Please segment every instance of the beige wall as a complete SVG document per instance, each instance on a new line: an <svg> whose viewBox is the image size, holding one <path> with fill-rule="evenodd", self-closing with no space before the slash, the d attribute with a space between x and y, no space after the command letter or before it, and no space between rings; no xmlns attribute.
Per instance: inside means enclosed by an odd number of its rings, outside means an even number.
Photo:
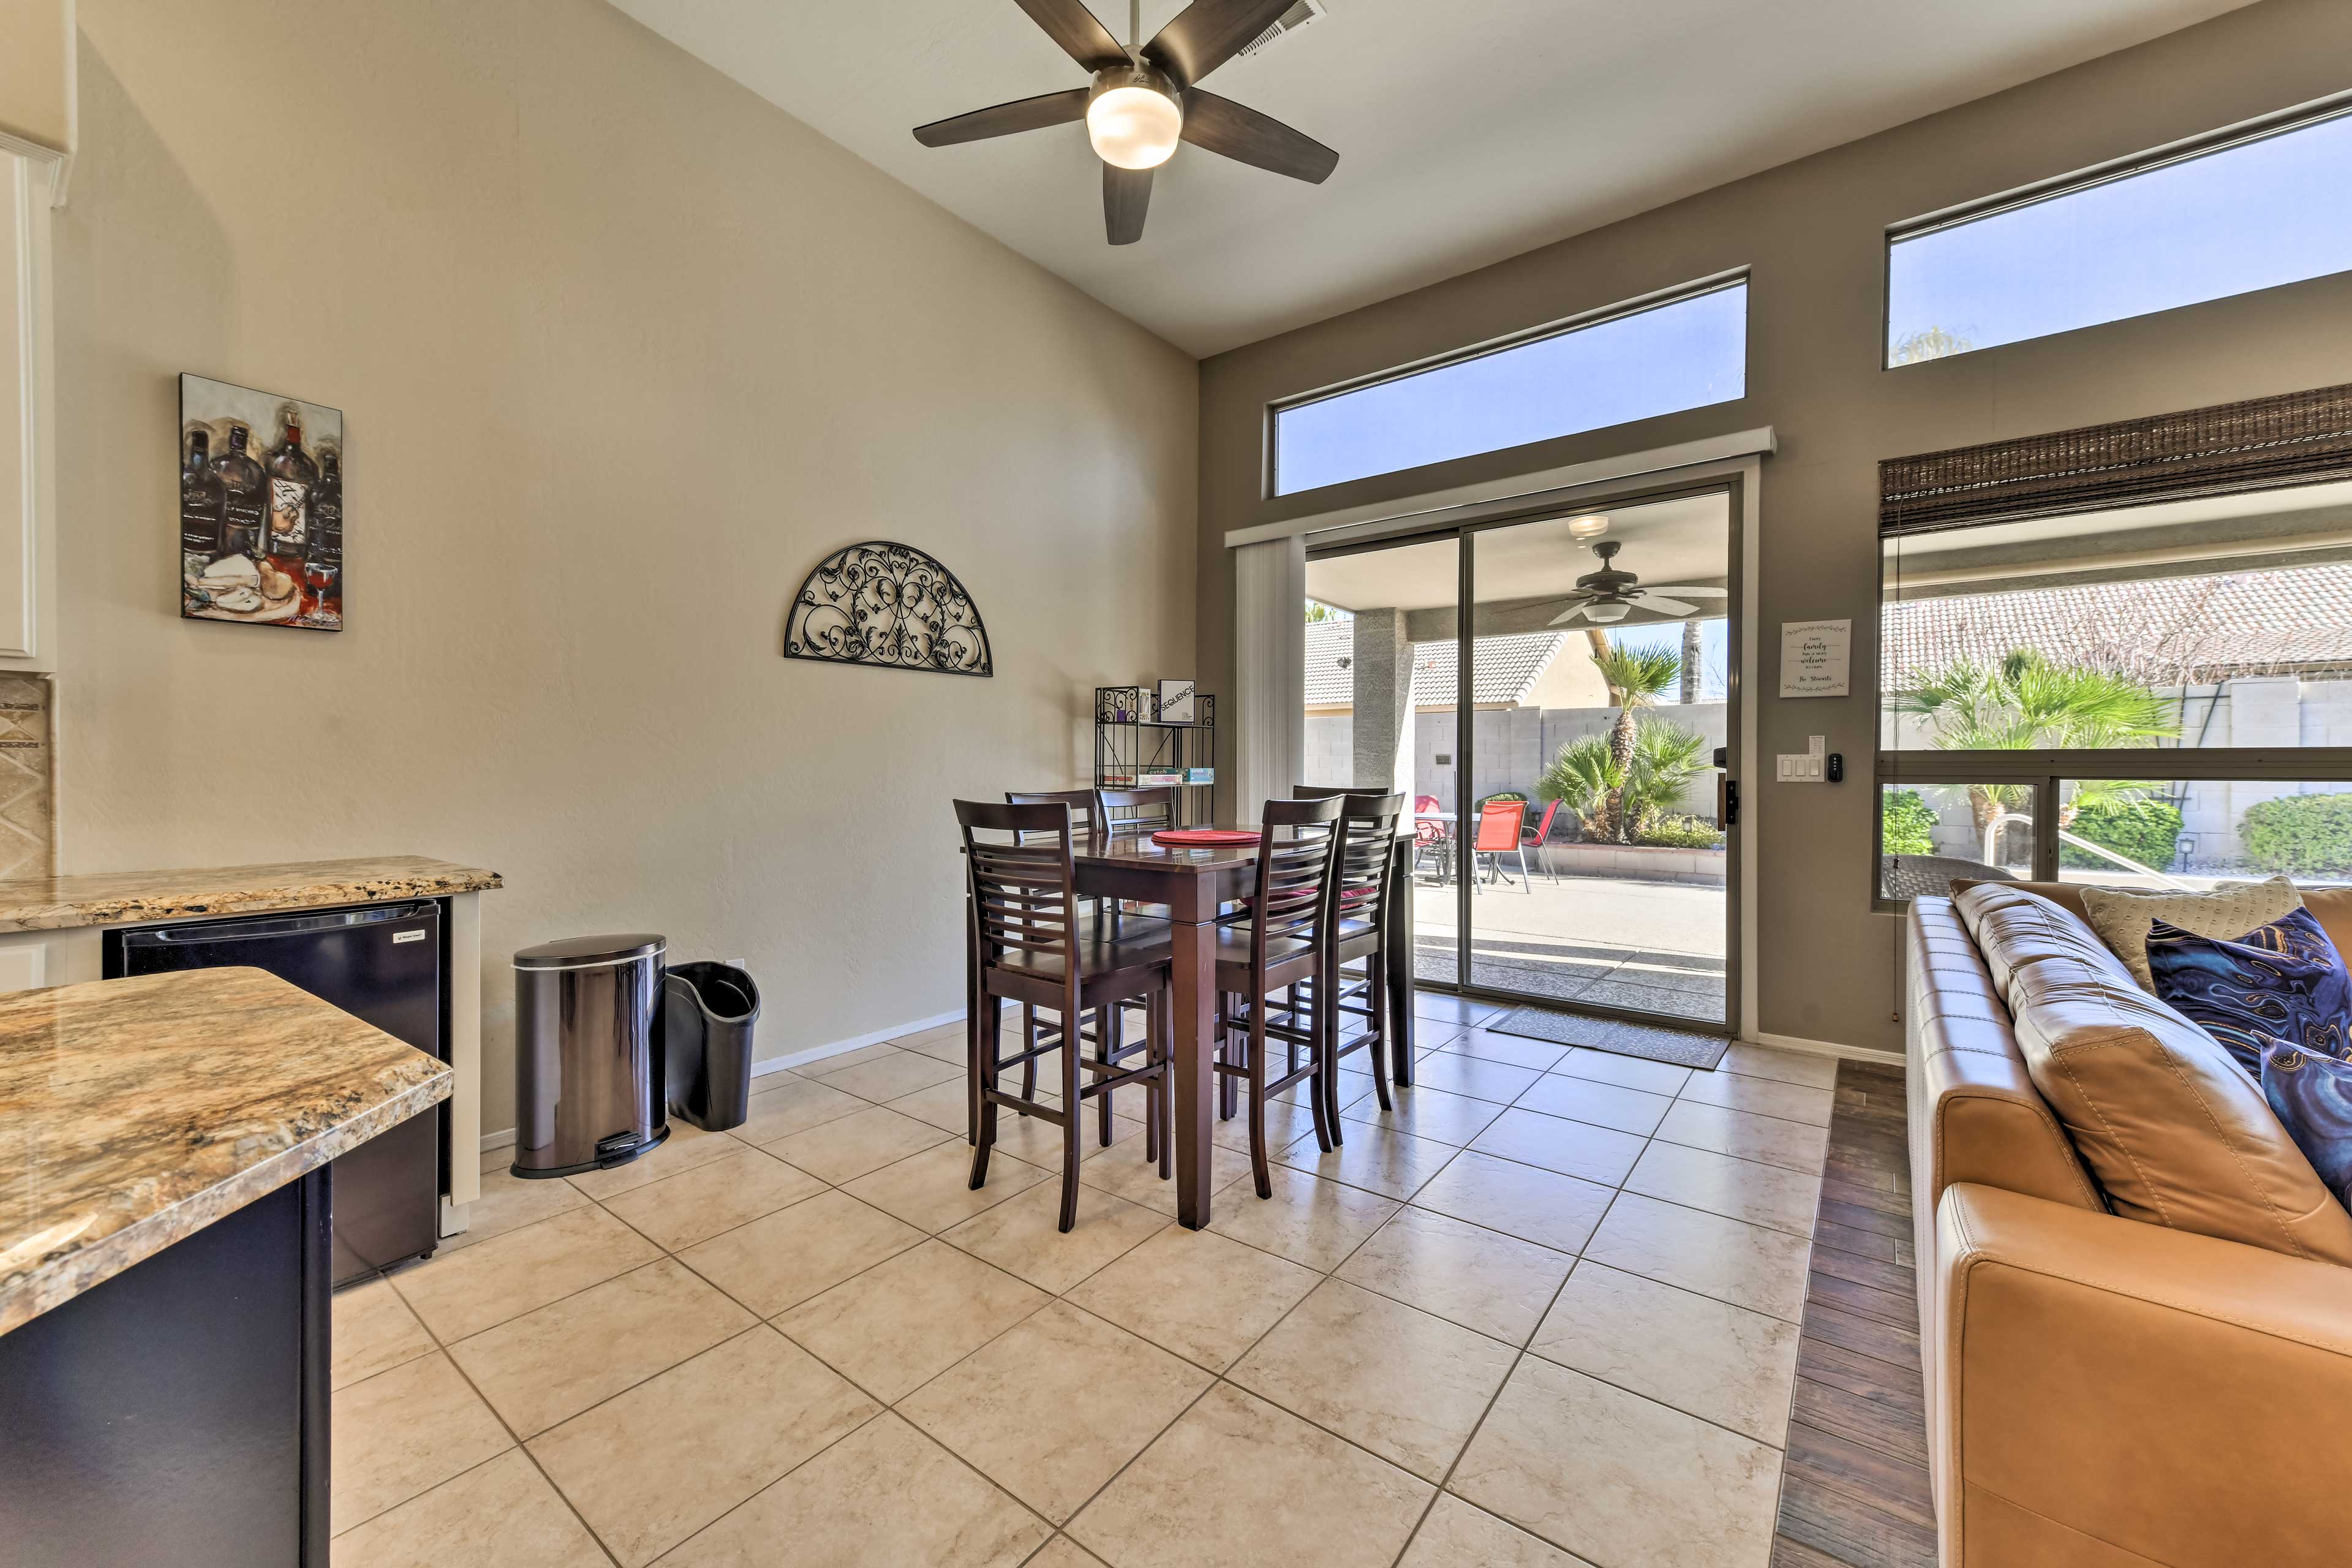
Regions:
<svg viewBox="0 0 2352 1568"><path fill-rule="evenodd" d="M1221 537L1229 529L1769 423L1782 444L1763 469L1760 667L1745 672L1751 694L1777 689L1777 622L1852 616L1857 627L1856 692L1867 692L1876 593L1875 462L1883 458L2352 379L2352 274L1888 373L1878 370L1885 226L2352 87L2352 6L2342 0L2268 0L2218 20L1397 299L1208 360L1202 366L1199 639L1202 689L1230 688L1232 580ZM1733 404L1271 501L1259 491L1263 414L1268 401L1742 265L1753 268L1748 396ZM1781 701L1766 695L1755 703L1761 752L1803 751L1805 734L1822 731L1853 766L1843 786L1746 781L1749 826L1759 835L1760 1028L1768 1032L1896 1049L1896 922L1870 911L1872 700Z"/></svg>
<svg viewBox="0 0 2352 1568"><path fill-rule="evenodd" d="M69 67L74 16L73 0L0 0L0 134L57 152L70 153L74 147L74 93Z"/></svg>
<svg viewBox="0 0 2352 1568"><path fill-rule="evenodd" d="M509 886L485 898L486 1129L511 1124L509 951L558 934L658 929L680 956L745 957L766 988L762 1055L812 1047L960 1007L959 870L949 798L1081 779L1096 681L1192 669L1197 380L1194 363L594 0L338 0L290 9L266 0L83 0L81 162L57 233L61 444L63 861L69 871L414 851L495 867ZM173 531L176 374L186 369L341 407L349 431L348 629L332 637L177 619ZM778 655L790 597L824 553L876 536L932 549L973 591L994 640L994 680L817 667Z"/></svg>

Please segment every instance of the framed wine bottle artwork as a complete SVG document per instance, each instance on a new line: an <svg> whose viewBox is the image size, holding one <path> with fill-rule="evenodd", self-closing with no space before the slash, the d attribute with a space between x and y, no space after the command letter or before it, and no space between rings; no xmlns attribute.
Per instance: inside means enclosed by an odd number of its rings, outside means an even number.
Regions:
<svg viewBox="0 0 2352 1568"><path fill-rule="evenodd" d="M343 623L344 418L338 409L184 373L180 378L180 594L183 617L322 631L341 630Z"/></svg>

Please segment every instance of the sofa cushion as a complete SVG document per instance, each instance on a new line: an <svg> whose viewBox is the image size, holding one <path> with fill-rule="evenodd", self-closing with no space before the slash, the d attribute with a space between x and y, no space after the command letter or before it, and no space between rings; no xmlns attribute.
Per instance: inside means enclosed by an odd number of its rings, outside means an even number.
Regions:
<svg viewBox="0 0 2352 1568"><path fill-rule="evenodd" d="M2138 988L2120 961L2083 921L2048 900L2011 885L1987 883L1970 888L1956 901L2005 999L2029 1071L2118 1215L2293 1255L2352 1266L2352 1216L2322 1183L2251 1079L2210 1036Z"/></svg>
<svg viewBox="0 0 2352 1568"><path fill-rule="evenodd" d="M2352 887L2334 888L2305 888L2299 889L2304 906L2314 913L2340 952L2352 952ZM2083 895L2094 883L2012 882L2000 884L2042 895L2085 921L2088 916ZM1953 898L1978 883L1958 879L1953 884Z"/></svg>
<svg viewBox="0 0 2352 1568"><path fill-rule="evenodd" d="M2184 931L2204 937L2235 937L2276 920L2302 904L2302 896L2288 879L2280 877L2263 882L2223 883L2209 891L2173 890L2148 892L2086 886L2083 890L2084 906L2090 923L2103 942L2119 956L2142 991L2157 994L2145 950L2151 923L2159 920Z"/></svg>
<svg viewBox="0 0 2352 1568"><path fill-rule="evenodd" d="M2261 1077L2263 1047L2274 1041L2339 1059L2347 1057L2347 1027L2352 1021L2352 994L2339 952L2310 910L2298 908L2235 939L2195 935L2159 920L2152 924L2146 950L2159 998L2217 1038L2251 1076Z"/></svg>

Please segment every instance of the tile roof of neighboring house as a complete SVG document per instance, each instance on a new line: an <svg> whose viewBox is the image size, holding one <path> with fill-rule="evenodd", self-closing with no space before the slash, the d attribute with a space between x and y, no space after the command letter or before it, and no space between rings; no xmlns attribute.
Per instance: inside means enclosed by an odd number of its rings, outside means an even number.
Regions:
<svg viewBox="0 0 2352 1568"><path fill-rule="evenodd" d="M1474 700L1478 705L1514 704L1521 700L1551 662L1567 638L1565 634L1544 632L1477 638L1474 670ZM1306 705L1311 708L1352 704L1355 671L1339 661L1353 658L1353 628L1351 621L1310 622L1306 628ZM1412 697L1416 707L1452 707L1457 699L1456 644L1450 641L1415 644Z"/></svg>
<svg viewBox="0 0 2352 1568"><path fill-rule="evenodd" d="M2332 564L2275 571L2084 584L1913 600L1886 605L1883 623L1884 685L1900 691L1958 658L1988 664L2020 647L2131 674L2151 685L2196 682L2315 666L2352 664L2352 564Z"/></svg>

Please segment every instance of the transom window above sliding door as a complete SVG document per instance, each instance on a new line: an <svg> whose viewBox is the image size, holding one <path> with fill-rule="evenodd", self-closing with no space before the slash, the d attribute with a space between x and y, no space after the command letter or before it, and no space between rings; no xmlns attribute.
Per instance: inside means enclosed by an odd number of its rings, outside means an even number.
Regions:
<svg viewBox="0 0 2352 1568"><path fill-rule="evenodd" d="M2345 271L2352 261L2352 103L2339 103L2325 113L2226 133L1895 228L1889 236L1885 363L1891 367L2024 341Z"/></svg>
<svg viewBox="0 0 2352 1568"><path fill-rule="evenodd" d="M1454 354L1432 363L1403 367L1361 383L1324 390L1276 405L1272 416L1271 493L1283 495L1724 402L1745 396L1747 279L1717 279Z"/></svg>

